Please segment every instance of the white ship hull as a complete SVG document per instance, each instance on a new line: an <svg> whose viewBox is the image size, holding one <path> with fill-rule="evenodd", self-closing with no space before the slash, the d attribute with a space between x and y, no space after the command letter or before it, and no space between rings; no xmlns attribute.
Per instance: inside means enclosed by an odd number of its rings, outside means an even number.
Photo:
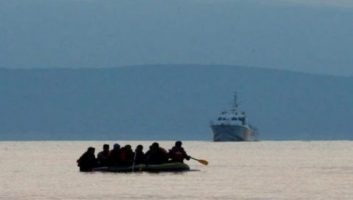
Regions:
<svg viewBox="0 0 353 200"><path fill-rule="evenodd" d="M211 125L211 126L213 133L213 140L216 141L255 141L255 139L253 136L252 130L249 127L240 125Z"/></svg>

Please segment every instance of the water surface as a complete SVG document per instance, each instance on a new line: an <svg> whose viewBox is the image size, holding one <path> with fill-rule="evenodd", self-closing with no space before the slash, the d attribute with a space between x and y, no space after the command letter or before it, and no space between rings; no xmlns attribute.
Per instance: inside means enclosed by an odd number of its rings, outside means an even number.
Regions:
<svg viewBox="0 0 353 200"><path fill-rule="evenodd" d="M347 141L334 141L302 142L298 141L284 142L269 141L242 143L221 143L190 141L185 141L184 146L190 155L210 161L209 166L204 166L195 161L186 161L194 171L181 173L103 173L99 172L91 173L80 173L76 165L76 160L88 146L93 146L100 150L103 143L108 143L112 145L115 141L90 141L80 142L62 141L60 142L0 142L0 199L29 200L53 199L92 200L102 199L106 200L127 199L217 199L262 200L334 199L349 200L353 199L353 142ZM140 143L146 147L150 145L152 141L120 141L120 145L132 144L133 148ZM170 148L174 142L165 141L160 143L162 147Z"/></svg>

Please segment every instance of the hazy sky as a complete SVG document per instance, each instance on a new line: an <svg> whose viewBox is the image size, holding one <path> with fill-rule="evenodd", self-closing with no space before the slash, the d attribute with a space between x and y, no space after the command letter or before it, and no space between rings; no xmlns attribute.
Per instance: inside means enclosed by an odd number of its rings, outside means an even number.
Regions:
<svg viewBox="0 0 353 200"><path fill-rule="evenodd" d="M0 2L0 67L14 68L93 67L111 67L140 64L224 64L287 69L315 73L322 73L353 76L353 1L343 0L268 0L264 1L256 0L117 0L5 0Z"/></svg>

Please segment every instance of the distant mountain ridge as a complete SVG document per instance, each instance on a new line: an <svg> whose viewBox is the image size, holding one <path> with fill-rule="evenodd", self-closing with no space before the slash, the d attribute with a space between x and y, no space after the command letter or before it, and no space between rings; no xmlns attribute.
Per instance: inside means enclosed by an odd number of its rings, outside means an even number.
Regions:
<svg viewBox="0 0 353 200"><path fill-rule="evenodd" d="M353 139L353 86L353 78L349 77L308 74L286 71L219 65L150 65L117 68L83 69L0 69L0 140L56 139L112 139L117 140L142 139L182 139L211 140L212 134L208 122L214 119L221 110L231 105L233 93L237 90L241 109L247 112L250 123L256 126L260 133L260 140L296 139L300 140L333 139Z"/></svg>

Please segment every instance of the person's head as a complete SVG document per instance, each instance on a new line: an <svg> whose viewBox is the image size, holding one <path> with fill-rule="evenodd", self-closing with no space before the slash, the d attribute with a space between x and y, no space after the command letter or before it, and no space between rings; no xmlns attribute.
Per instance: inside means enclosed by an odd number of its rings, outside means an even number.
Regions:
<svg viewBox="0 0 353 200"><path fill-rule="evenodd" d="M182 146L182 142L180 141L176 141L175 144L176 147L181 147Z"/></svg>
<svg viewBox="0 0 353 200"><path fill-rule="evenodd" d="M116 142L113 146L114 151L115 150L119 150L120 149L120 145L117 143Z"/></svg>
<svg viewBox="0 0 353 200"><path fill-rule="evenodd" d="M94 154L95 150L95 148L93 147L88 147L88 148L87 152L93 154Z"/></svg>
<svg viewBox="0 0 353 200"><path fill-rule="evenodd" d="M109 151L109 145L108 144L104 144L103 147L104 152L105 151Z"/></svg>
<svg viewBox="0 0 353 200"><path fill-rule="evenodd" d="M139 146L138 144L135 150L136 151L143 151L143 147L140 143Z"/></svg>
<svg viewBox="0 0 353 200"><path fill-rule="evenodd" d="M155 142L153 144L152 142L151 149L153 149L154 150L159 148L159 143Z"/></svg>
<svg viewBox="0 0 353 200"><path fill-rule="evenodd" d="M128 150L131 150L131 145L125 145L124 148Z"/></svg>

